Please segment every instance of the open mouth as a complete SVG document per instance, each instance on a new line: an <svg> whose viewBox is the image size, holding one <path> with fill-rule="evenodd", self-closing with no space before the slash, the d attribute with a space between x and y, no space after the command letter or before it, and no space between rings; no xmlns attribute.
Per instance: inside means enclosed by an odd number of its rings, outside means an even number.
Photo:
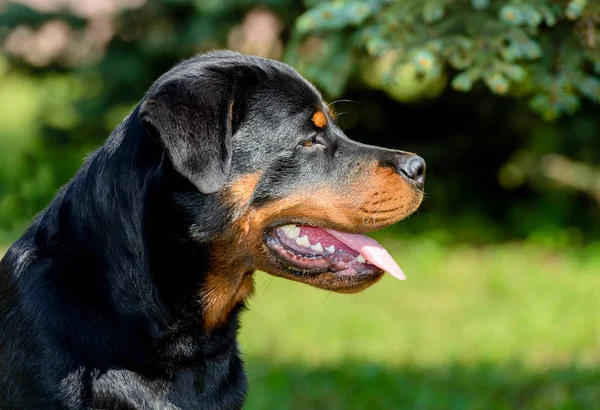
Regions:
<svg viewBox="0 0 600 410"><path fill-rule="evenodd" d="M266 234L266 244L276 256L284 262L290 270L308 274L331 272L341 275L378 275L385 271L401 280L405 279L403 272L386 250L377 241L363 234L352 234L316 226L288 224L274 228Z"/></svg>

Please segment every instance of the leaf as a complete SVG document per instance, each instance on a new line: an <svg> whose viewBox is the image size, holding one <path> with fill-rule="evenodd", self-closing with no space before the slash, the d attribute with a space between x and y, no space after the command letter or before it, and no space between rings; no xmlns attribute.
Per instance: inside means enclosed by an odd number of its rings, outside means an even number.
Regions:
<svg viewBox="0 0 600 410"><path fill-rule="evenodd" d="M519 25L523 23L524 19L521 9L514 4L508 4L503 6L500 12L500 17L502 21L515 25Z"/></svg>
<svg viewBox="0 0 600 410"><path fill-rule="evenodd" d="M523 80L524 79L526 75L526 71L522 66L514 64L510 64L506 66L505 65L504 71L503 69L504 74L508 76L511 80L515 82L519 82Z"/></svg>
<svg viewBox="0 0 600 410"><path fill-rule="evenodd" d="M474 9L477 10L481 10L485 9L489 7L489 0L471 0L471 4Z"/></svg>
<svg viewBox="0 0 600 410"><path fill-rule="evenodd" d="M582 14L587 5L587 0L571 0L568 4L565 11L565 16L570 20L575 20L579 18Z"/></svg>
<svg viewBox="0 0 600 410"><path fill-rule="evenodd" d="M302 34L338 30L350 26L355 26L363 22L377 12L380 7L380 3L374 0L366 1L345 1L337 0L333 2L323 3L316 7L307 11L298 18L296 22L296 29Z"/></svg>
<svg viewBox="0 0 600 410"><path fill-rule="evenodd" d="M581 93L583 95L592 101L596 103L600 103L600 79L594 77L588 76L581 81L576 83L577 88Z"/></svg>
<svg viewBox="0 0 600 410"><path fill-rule="evenodd" d="M547 6L543 4L541 4L537 7L539 7L539 11L541 14L544 20L546 25L550 27L555 25L557 21L557 18L555 13Z"/></svg>
<svg viewBox="0 0 600 410"><path fill-rule="evenodd" d="M354 68L355 63L351 45L353 39L341 32L323 37L316 37L302 38L298 36L291 41L283 58L285 62L295 67L299 73L315 84L330 98L336 98L340 96Z"/></svg>
<svg viewBox="0 0 600 410"><path fill-rule="evenodd" d="M459 74L453 79L451 84L454 89L458 91L466 92L471 90L473 85L473 81L468 74L469 73L464 72Z"/></svg>
<svg viewBox="0 0 600 410"><path fill-rule="evenodd" d="M488 74L484 75L484 80L486 84L491 91L496 94L503 95L507 93L509 88L509 83L507 79L501 73L497 72L493 72Z"/></svg>
<svg viewBox="0 0 600 410"><path fill-rule="evenodd" d="M438 0L432 0L425 2L422 12L422 17L425 23L430 24L436 22L440 20L444 17L445 11L444 6L442 1Z"/></svg>

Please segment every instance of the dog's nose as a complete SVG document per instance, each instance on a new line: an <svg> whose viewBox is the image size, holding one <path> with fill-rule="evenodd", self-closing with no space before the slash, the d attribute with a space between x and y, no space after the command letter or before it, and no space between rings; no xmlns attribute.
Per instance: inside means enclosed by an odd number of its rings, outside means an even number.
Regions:
<svg viewBox="0 0 600 410"><path fill-rule="evenodd" d="M423 189L424 185L426 165L424 159L417 155L402 155L397 163L397 172L405 177L410 182L420 189Z"/></svg>

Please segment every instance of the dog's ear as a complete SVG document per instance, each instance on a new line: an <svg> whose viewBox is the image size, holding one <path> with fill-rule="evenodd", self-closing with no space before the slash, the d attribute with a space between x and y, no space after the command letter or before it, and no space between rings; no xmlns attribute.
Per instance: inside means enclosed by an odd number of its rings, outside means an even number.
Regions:
<svg viewBox="0 0 600 410"><path fill-rule="evenodd" d="M224 185L230 169L232 150L233 119L235 107L235 91L236 81L228 76L226 72L213 70L202 70L197 73L168 78L151 89L140 109L140 117L144 126L152 136L161 143L175 170L195 185L200 192L207 194L216 192Z"/></svg>

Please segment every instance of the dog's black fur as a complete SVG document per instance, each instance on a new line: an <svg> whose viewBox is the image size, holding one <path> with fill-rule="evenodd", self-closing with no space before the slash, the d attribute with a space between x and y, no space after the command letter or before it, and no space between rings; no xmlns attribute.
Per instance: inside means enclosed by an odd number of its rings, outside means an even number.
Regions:
<svg viewBox="0 0 600 410"><path fill-rule="evenodd" d="M0 264L0 410L28 409L237 409L243 406L247 385L237 342L238 318L246 293L225 304L223 319L208 327L203 313L216 297L205 292L212 274L217 276L215 253L231 253L242 279L258 268L276 272L281 263L268 254L263 262L256 262L261 256L239 248L233 228L246 208L263 206L312 187L356 180L367 168L358 165L370 159L399 173L410 155L363 145L347 140L329 117L329 130L321 132L309 119L314 110L326 110L318 92L291 68L275 61L223 51L197 56L176 66L157 81L134 111L116 128L104 145L90 156L75 177L37 217L22 238L10 248ZM259 177L244 205L245 195L227 196L232 182L253 173ZM423 189L421 181L411 181L415 199ZM268 226L288 222L273 214ZM286 272L303 281L303 272ZM310 222L310 218L299 215L292 220ZM349 229L334 221L331 227Z"/></svg>

